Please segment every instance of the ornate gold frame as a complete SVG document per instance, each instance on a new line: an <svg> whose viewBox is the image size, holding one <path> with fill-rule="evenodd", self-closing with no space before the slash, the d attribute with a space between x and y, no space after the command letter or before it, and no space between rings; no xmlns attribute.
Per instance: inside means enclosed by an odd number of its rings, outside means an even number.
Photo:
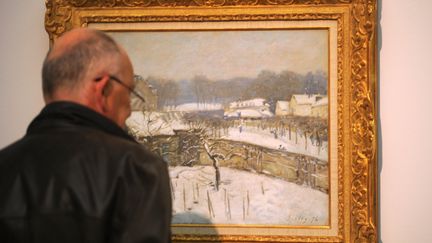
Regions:
<svg viewBox="0 0 432 243"><path fill-rule="evenodd" d="M168 23L266 21L305 21L328 20L337 21L337 85L336 92L337 106L336 110L337 130L337 220L336 234L328 235L303 231L293 234L256 234L249 232L238 234L223 234L219 235L186 233L175 233L172 240L182 242L344 242L377 242L377 171L376 90L376 20L377 4L376 0L46 0L45 26L50 38L51 43L64 32L76 27L85 27L91 24L106 24L125 23L132 25L139 23Z"/></svg>

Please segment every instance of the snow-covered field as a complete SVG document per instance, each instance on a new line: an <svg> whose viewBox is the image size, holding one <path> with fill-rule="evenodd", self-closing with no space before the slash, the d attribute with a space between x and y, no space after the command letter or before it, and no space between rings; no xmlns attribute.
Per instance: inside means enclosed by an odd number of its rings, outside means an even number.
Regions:
<svg viewBox="0 0 432 243"><path fill-rule="evenodd" d="M239 128L230 128L227 133L220 138L235 141L239 141L273 149L281 149L288 152L302 154L314 157L324 161L328 161L328 153L327 142L323 142L323 146L320 147L312 145L312 141L308 139L306 147L305 143L304 136L298 135L297 142L295 140L295 132L292 132L291 140L290 141L288 135L275 137L269 130L264 130L254 127L242 126L242 132L240 132ZM162 135L174 135L174 130L187 130L188 126L182 122L183 112L133 112L126 122L130 129L139 136Z"/></svg>
<svg viewBox="0 0 432 243"><path fill-rule="evenodd" d="M218 103L198 103L200 104L194 103L187 103L183 104L175 106L164 106L163 109L165 111L199 111L218 110L223 109L222 104Z"/></svg>
<svg viewBox="0 0 432 243"><path fill-rule="evenodd" d="M222 135L222 139L245 142L252 144L258 145L264 147L274 149L282 149L289 152L294 153L302 154L314 157L319 159L323 161L328 161L328 157L327 142L323 142L323 146L320 147L312 145L312 141L308 138L306 147L305 144L304 136L298 136L297 143L294 138L295 134L293 131L291 140L289 140L288 136L279 136L275 139L274 135L267 130L262 130L252 127L243 127L242 132L237 128L230 128L227 135L223 136Z"/></svg>
<svg viewBox="0 0 432 243"><path fill-rule="evenodd" d="M179 167L170 167L170 174L172 182L174 219L173 224L197 224L201 223L224 224L235 224L310 225L324 225L328 223L329 196L325 193L279 179L259 174L224 167L220 167L221 183L218 191L215 190L214 184L215 172L213 167L207 166Z"/></svg>

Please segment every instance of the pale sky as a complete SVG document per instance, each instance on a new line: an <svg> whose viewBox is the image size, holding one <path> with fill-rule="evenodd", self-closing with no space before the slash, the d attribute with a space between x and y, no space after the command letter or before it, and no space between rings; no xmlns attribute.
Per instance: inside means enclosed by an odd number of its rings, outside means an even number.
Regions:
<svg viewBox="0 0 432 243"><path fill-rule="evenodd" d="M288 70L304 74L310 71L322 70L327 72L328 62L328 30L267 30L249 31L192 31L148 32L114 32L110 33L127 51L133 63L135 73L145 77L149 75L176 80L183 80L190 79L197 75L204 75L213 80L228 79L236 77L247 77L254 78L263 70L270 70L276 72Z"/></svg>

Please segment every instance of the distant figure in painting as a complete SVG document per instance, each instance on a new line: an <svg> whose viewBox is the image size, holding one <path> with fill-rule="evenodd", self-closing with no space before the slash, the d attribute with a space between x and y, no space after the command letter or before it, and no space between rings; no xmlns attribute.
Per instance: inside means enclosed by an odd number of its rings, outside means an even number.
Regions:
<svg viewBox="0 0 432 243"><path fill-rule="evenodd" d="M88 29L76 29L66 33L58 39L48 53L43 65L42 77L44 98L46 105L37 117L31 122L24 137L18 141L0 151L0 242L59 242L63 243L70 242L170 242L171 202L168 168L162 159L146 150L132 139L124 130L126 118L130 115L130 95L135 95L132 64L126 52L112 38L100 31Z"/></svg>

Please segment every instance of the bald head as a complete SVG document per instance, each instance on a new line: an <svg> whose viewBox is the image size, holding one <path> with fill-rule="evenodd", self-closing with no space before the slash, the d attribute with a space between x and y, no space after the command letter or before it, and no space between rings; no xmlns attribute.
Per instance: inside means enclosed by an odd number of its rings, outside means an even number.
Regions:
<svg viewBox="0 0 432 243"><path fill-rule="evenodd" d="M50 100L58 89L75 90L79 88L87 78L91 76L94 78L98 75L109 71L118 66L118 62L124 51L117 45L113 39L101 31L84 28L71 30L61 36L54 44L46 56L43 66L42 75L43 93L46 100Z"/></svg>

